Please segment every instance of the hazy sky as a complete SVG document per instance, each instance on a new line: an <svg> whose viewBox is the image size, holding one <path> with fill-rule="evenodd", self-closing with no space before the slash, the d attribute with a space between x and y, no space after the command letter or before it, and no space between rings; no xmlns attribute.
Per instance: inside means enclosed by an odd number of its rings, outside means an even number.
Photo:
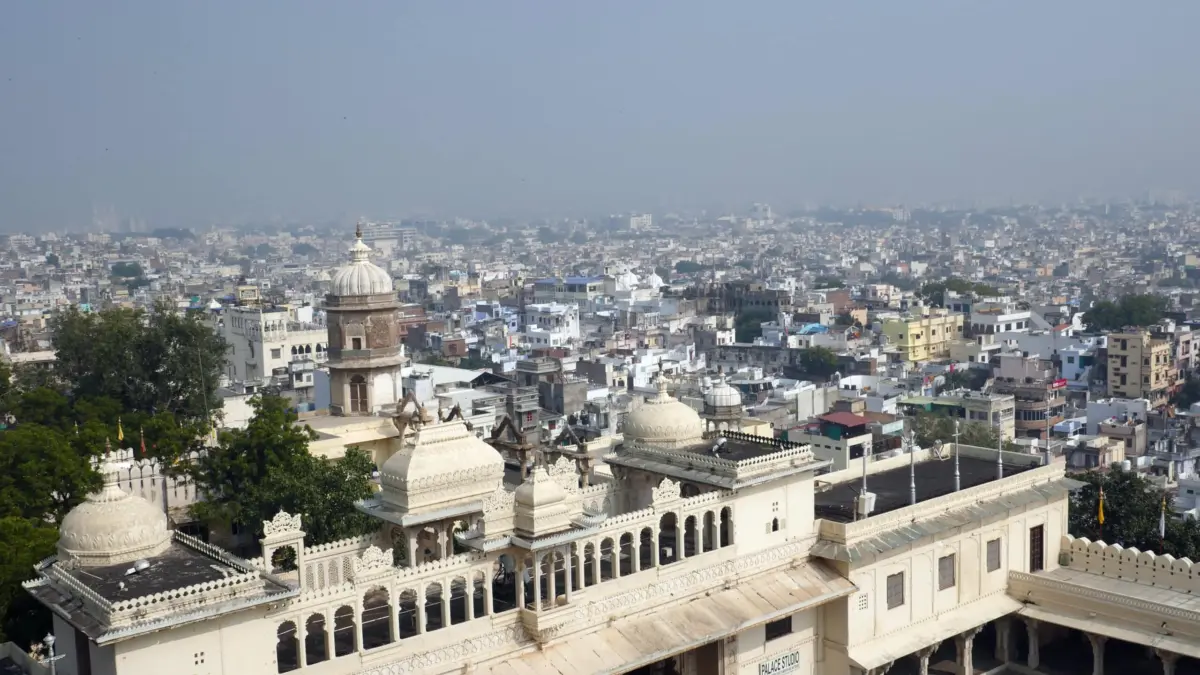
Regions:
<svg viewBox="0 0 1200 675"><path fill-rule="evenodd" d="M1061 200L1083 195L1129 195L1158 187L1200 193L1200 3L1192 0L945 0L768 1L692 0L283 1L0 1L0 229L60 229L87 225L95 204L166 226L267 218L314 219L413 214L523 215L737 206L765 200L780 208L822 201L879 203L942 200Z"/></svg>

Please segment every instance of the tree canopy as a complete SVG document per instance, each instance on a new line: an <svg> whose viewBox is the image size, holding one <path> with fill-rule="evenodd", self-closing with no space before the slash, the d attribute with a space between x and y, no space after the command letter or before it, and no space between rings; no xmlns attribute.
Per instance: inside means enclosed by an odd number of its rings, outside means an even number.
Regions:
<svg viewBox="0 0 1200 675"><path fill-rule="evenodd" d="M221 434L218 445L184 469L207 499L192 506L193 514L202 521L239 524L261 536L263 521L271 519L280 509L303 514L308 545L320 544L373 531L378 524L354 508L354 503L373 494L370 478L373 467L367 455L355 448L348 450L342 459L331 462L309 454L308 445L317 436L309 427L295 425L296 415L289 408L286 400L276 396L260 395L251 400L254 415L245 429L232 429Z"/></svg>
<svg viewBox="0 0 1200 675"><path fill-rule="evenodd" d="M813 283L813 288L845 288L845 282L838 277L828 276L818 276Z"/></svg>
<svg viewBox="0 0 1200 675"><path fill-rule="evenodd" d="M1148 480L1135 472L1122 470L1119 465L1115 465L1108 471L1103 473L1094 471L1074 474L1070 476L1087 484L1070 495L1069 531L1072 535L1140 549L1196 560L1200 553L1200 523L1190 518L1178 519L1173 517L1171 495L1166 495ZM1102 528L1098 520L1098 502L1101 485L1105 496L1105 521ZM1164 496L1166 500L1166 536L1160 540L1159 525Z"/></svg>
<svg viewBox="0 0 1200 675"><path fill-rule="evenodd" d="M1120 331L1127 327L1143 327L1153 325L1162 319L1168 307L1168 301L1166 297L1149 294L1123 296L1116 301L1103 300L1095 303L1084 313L1083 320L1089 330L1102 331Z"/></svg>
<svg viewBox="0 0 1200 675"><path fill-rule="evenodd" d="M995 297L1000 295L999 290L992 286L982 283L952 277L942 281L930 281L921 286L917 292L918 296L933 305L944 306L946 302L945 296L947 291L963 294L971 294L982 297Z"/></svg>
<svg viewBox="0 0 1200 675"><path fill-rule="evenodd" d="M938 441L948 444L954 443L955 419L947 415L923 412L916 415L913 426L916 442L922 447L928 447ZM959 419L959 444L988 448L995 448L1000 438L997 428L983 422L972 422Z"/></svg>
<svg viewBox="0 0 1200 675"><path fill-rule="evenodd" d="M125 279L144 277L144 271L140 264L133 262L120 262L112 265L112 275L118 277Z"/></svg>
<svg viewBox="0 0 1200 675"><path fill-rule="evenodd" d="M315 246L306 242L297 242L291 246L293 254L303 256L309 256L319 252Z"/></svg>
<svg viewBox="0 0 1200 675"><path fill-rule="evenodd" d="M838 361L836 353L827 348L818 346L805 349L799 352L797 364L805 373L811 376L821 378L828 378L838 370Z"/></svg>
<svg viewBox="0 0 1200 675"><path fill-rule="evenodd" d="M774 318L773 313L765 310L754 310L752 311L744 311L736 316L734 322L735 340L740 343L750 343L756 338L761 336L761 324Z"/></svg>
<svg viewBox="0 0 1200 675"><path fill-rule="evenodd" d="M205 420L222 404L215 391L225 366L226 342L195 315L180 315L162 304L149 312L119 308L108 309L94 313L83 313L74 307L57 315L52 322L57 360L55 364L56 374L67 384L72 400L106 398L117 402L122 410L152 415L167 411L187 421Z"/></svg>

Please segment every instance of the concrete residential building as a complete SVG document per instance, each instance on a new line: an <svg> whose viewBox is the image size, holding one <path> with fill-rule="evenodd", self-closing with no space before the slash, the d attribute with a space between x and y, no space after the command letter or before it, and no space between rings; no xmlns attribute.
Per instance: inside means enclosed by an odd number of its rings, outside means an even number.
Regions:
<svg viewBox="0 0 1200 675"><path fill-rule="evenodd" d="M998 364L994 371L993 391L998 394L1012 395L1015 400L1015 429L1018 436L1032 438L1047 438L1052 427L1065 419L1067 381L1058 377L1052 362L1046 359L1018 354L1003 354L998 357Z"/></svg>
<svg viewBox="0 0 1200 675"><path fill-rule="evenodd" d="M1169 389L1172 383L1172 342L1165 340L1152 338L1148 331L1113 333L1108 338L1108 396L1119 398L1143 398L1148 400L1152 407L1156 408L1166 403Z"/></svg>
<svg viewBox="0 0 1200 675"><path fill-rule="evenodd" d="M905 315L883 318L881 328L882 332L892 346L898 349L903 360L910 362L918 362L949 357L951 342L963 336L964 318L962 314L952 313L945 310L925 308L922 315Z"/></svg>
<svg viewBox="0 0 1200 675"><path fill-rule="evenodd" d="M327 358L327 333L323 322L315 317L312 307L304 307L294 310L284 307L234 306L222 310L216 316L216 329L229 345L226 374L231 381L257 388L269 383L277 369L287 369L296 361L323 364Z"/></svg>

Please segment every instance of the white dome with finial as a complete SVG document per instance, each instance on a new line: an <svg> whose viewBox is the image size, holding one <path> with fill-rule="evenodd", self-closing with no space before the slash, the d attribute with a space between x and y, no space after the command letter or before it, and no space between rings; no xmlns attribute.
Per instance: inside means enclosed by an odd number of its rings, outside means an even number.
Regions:
<svg viewBox="0 0 1200 675"><path fill-rule="evenodd" d="M104 481L103 488L70 511L61 523L58 553L60 561L76 561L83 566L92 567L122 564L157 555L169 548L172 539L165 512L144 498L127 493L119 487L119 473L125 466L115 461L110 450L101 460L98 470Z"/></svg>
<svg viewBox="0 0 1200 675"><path fill-rule="evenodd" d="M361 223L356 230L356 239L350 250L352 263L336 271L332 278L329 295L340 296L362 296L392 293L394 289L393 280L387 271L369 261L369 257L372 251L362 240Z"/></svg>
<svg viewBox="0 0 1200 675"><path fill-rule="evenodd" d="M704 403L707 408L720 408L737 407L742 405L742 395L740 391L731 385L723 377L713 385L704 395Z"/></svg>
<svg viewBox="0 0 1200 675"><path fill-rule="evenodd" d="M666 381L660 377L657 384L658 393L655 398L647 400L643 406L629 413L625 418L623 432L625 440L647 445L671 448L686 447L703 441L704 423L694 409L669 395L666 390Z"/></svg>

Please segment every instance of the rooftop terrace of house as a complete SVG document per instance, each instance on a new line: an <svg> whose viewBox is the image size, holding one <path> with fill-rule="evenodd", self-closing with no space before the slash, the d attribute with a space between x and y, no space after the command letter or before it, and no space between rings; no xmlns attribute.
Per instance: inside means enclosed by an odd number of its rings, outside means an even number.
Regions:
<svg viewBox="0 0 1200 675"><path fill-rule="evenodd" d="M867 466L867 490L876 495L872 517L900 509L911 505L911 489L915 472L917 504L955 493L955 453L953 444L945 444L939 457L928 449L917 449L915 466L907 453L895 457L870 460ZM821 476L815 501L816 517L835 522L846 523L855 522L855 504L862 489L862 461L855 461L845 470ZM963 445L958 449L959 490L965 490L998 480L997 450ZM1040 466L1043 460L1037 455L1005 452L1001 455L1004 478L1010 477Z"/></svg>

